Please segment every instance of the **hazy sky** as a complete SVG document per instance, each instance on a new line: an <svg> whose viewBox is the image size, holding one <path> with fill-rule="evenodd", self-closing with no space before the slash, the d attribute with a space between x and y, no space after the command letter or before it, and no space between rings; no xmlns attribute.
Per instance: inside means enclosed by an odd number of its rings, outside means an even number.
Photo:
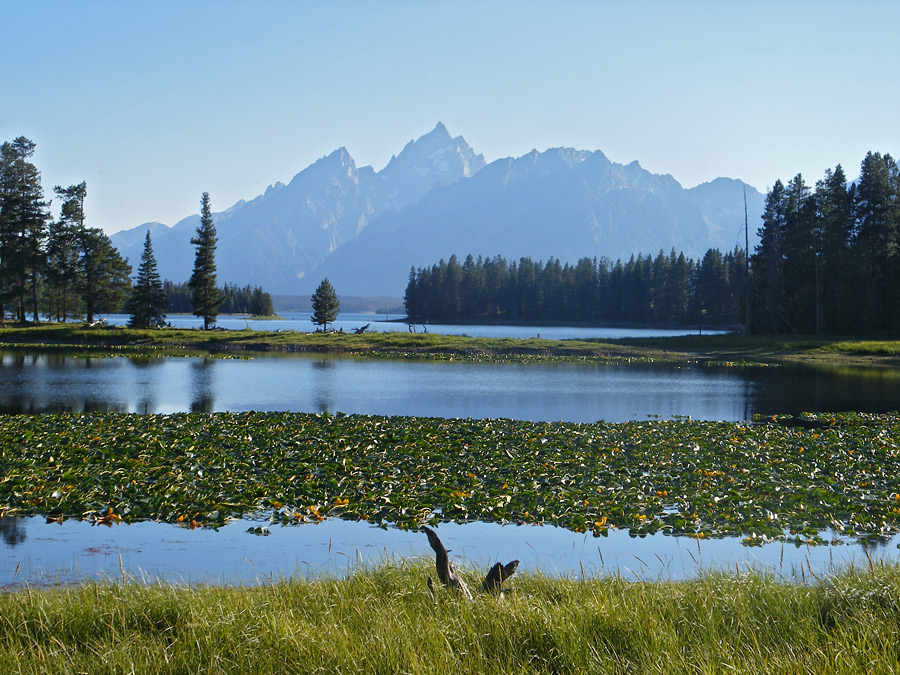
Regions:
<svg viewBox="0 0 900 675"><path fill-rule="evenodd" d="M839 162L853 178L867 150L900 154L900 4L896 0L780 2L602 1L294 2L0 0L0 42L3 46L0 141L23 135L38 143L34 158L49 197L53 186L88 181L88 222L112 232L153 220L169 224L198 211L201 191L209 191L214 211L224 210L240 198L251 199L277 180L285 181L320 157L345 145L358 164L381 169L408 141L431 130L439 119L489 161L557 146L603 151L614 162L638 161L651 172L670 173L687 188L722 175L743 179L762 190L801 171L811 184Z"/></svg>

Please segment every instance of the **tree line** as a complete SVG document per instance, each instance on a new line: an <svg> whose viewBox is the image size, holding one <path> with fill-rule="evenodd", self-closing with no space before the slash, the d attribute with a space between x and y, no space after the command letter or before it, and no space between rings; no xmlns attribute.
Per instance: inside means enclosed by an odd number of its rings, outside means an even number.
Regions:
<svg viewBox="0 0 900 675"><path fill-rule="evenodd" d="M86 226L84 212L86 186L84 182L66 187L56 186L53 191L62 201L58 219L51 218L50 201L45 200L38 170L30 160L36 146L31 140L21 136L0 146L0 319L10 315L20 322L25 322L29 315L37 322L42 312L52 319L64 320L78 316L93 322L96 313L120 310L131 289L131 269L101 229Z"/></svg>
<svg viewBox="0 0 900 675"><path fill-rule="evenodd" d="M858 180L849 183L841 166L826 171L824 177L810 187L799 173L785 185L779 179L767 194L759 243L751 260L753 289L752 328L759 332L780 333L784 332L879 335L897 335L900 330L900 175L896 161L888 154L869 152L862 162Z"/></svg>
<svg viewBox="0 0 900 675"><path fill-rule="evenodd" d="M270 294L257 287L246 286L242 287L230 283L218 288L222 299L217 311L222 314L248 314L256 316L274 316L273 302ZM178 283L167 280L163 283L167 301L167 312L172 313L191 313L193 309L191 291L187 283Z"/></svg>
<svg viewBox="0 0 900 675"><path fill-rule="evenodd" d="M404 298L405 307L411 323L470 320L601 323L694 323L702 321L719 324L740 323L746 264L744 252L738 248L725 254L711 248L698 262L672 250L668 255L660 251L656 257L637 255L627 261L583 258L572 265L551 257L546 263L525 257L509 262L499 255L492 258L467 256L461 265L455 255L434 265L411 270Z"/></svg>
<svg viewBox="0 0 900 675"><path fill-rule="evenodd" d="M86 225L84 207L87 191L86 182L66 187L56 186L54 192L61 202L58 219L50 214L51 201L45 199L39 171L31 161L36 144L21 136L0 146L0 320L9 316L23 324L30 317L36 323L43 314L50 320L63 321L84 317L91 324L98 314L125 311L131 315L129 325L143 327L164 325L166 311L189 311L202 318L207 329L219 313L248 313L267 316L275 314L271 296L258 288L239 288L232 284L217 287L215 260L216 239L208 193L203 193L201 200L201 221L191 242L196 248L194 270L187 285L160 281L148 231L140 264L133 283L130 277L132 270L102 230Z"/></svg>
<svg viewBox="0 0 900 675"><path fill-rule="evenodd" d="M498 320L606 323L610 322L746 325L749 313L751 331L759 333L849 334L887 336L900 334L900 173L891 155L869 152L862 162L858 179L850 183L839 164L811 188L799 174L786 184L779 180L767 194L758 243L748 261L741 247L726 253L711 249L697 262L676 252L632 256L627 262L585 258L570 266L550 257L546 264L526 258L509 262L502 257L487 258L467 256L462 265L456 256L428 267L412 268L403 300L410 322Z"/></svg>

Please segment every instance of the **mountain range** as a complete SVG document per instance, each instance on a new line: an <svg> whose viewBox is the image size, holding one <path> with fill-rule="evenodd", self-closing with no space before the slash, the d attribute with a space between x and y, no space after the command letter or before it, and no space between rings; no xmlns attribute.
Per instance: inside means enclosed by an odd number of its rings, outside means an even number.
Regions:
<svg viewBox="0 0 900 675"><path fill-rule="evenodd" d="M400 297L411 268L431 265L454 254L517 259L524 256L546 261L550 256L572 263L583 257L621 258L674 249L696 259L711 247L729 251L743 239L745 190L752 234L763 210L764 195L741 181L723 177L687 190L671 176L650 173L635 162L625 165L613 163L600 152L555 148L487 163L461 136L453 137L441 122L431 132L409 143L380 171L358 166L345 148L340 148L295 175L288 184L277 183L249 202L242 200L214 216L219 241L216 254L219 282L258 286L273 294L307 295L327 276L341 295ZM140 256L148 228L161 276L176 281L186 281L192 272L194 249L190 242L200 218L194 214L171 226L150 222L110 236L114 244L135 266Z"/></svg>

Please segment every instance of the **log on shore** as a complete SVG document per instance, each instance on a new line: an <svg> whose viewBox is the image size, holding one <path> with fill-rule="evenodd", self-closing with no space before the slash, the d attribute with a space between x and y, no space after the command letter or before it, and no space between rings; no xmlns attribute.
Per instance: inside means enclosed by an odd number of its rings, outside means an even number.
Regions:
<svg viewBox="0 0 900 675"><path fill-rule="evenodd" d="M472 595L463 579L458 576L448 555L448 551L444 546L437 534L430 528L422 526L422 530L426 533L431 547L435 553L435 567L439 579L444 586L457 589L464 598L472 599ZM515 560L503 565L498 562L491 568L482 583L482 589L486 592L502 595L505 591L512 590L502 588L503 582L514 574L520 561ZM428 589L433 592L433 583L429 577Z"/></svg>

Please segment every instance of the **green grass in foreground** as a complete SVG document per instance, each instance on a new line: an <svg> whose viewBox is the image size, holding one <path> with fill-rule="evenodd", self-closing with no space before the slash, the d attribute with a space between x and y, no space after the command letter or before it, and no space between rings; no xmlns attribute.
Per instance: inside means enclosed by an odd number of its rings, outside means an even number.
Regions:
<svg viewBox="0 0 900 675"><path fill-rule="evenodd" d="M103 583L56 589L24 589L0 594L0 672L7 673L478 673L847 673L893 673L900 667L900 567L873 565L867 570L850 569L810 585L788 584L760 574L711 574L686 582L632 583L615 578L560 580L525 574L514 577L516 592L502 599L481 594L471 603L440 587L433 598L425 588L425 577L435 574L429 564L415 562L411 564L384 564L339 580L285 581L262 587L235 588Z"/></svg>

